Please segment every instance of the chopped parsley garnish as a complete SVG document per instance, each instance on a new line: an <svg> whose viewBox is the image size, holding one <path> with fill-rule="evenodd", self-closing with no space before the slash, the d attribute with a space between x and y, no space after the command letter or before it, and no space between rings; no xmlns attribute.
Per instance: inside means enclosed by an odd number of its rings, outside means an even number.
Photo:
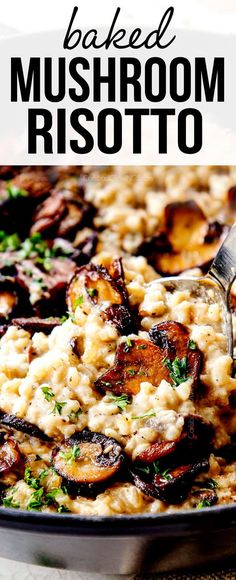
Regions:
<svg viewBox="0 0 236 580"><path fill-rule="evenodd" d="M45 503L46 505L50 505L54 503L57 495L62 492L60 488L56 488L51 490L45 494Z"/></svg>
<svg viewBox="0 0 236 580"><path fill-rule="evenodd" d="M200 509L205 507L209 507L211 506L210 502L206 499L202 499L204 500L200 501L196 507L196 509Z"/></svg>
<svg viewBox="0 0 236 580"><path fill-rule="evenodd" d="M8 235L2 230L0 230L0 252L8 251L14 251L19 249L21 242L19 237L17 233L11 234L12 235Z"/></svg>
<svg viewBox="0 0 236 580"><path fill-rule="evenodd" d="M87 288L87 291L90 297L92 298L96 296L97 294L97 290L92 288Z"/></svg>
<svg viewBox="0 0 236 580"><path fill-rule="evenodd" d="M142 415L138 416L132 416L131 419L142 419L148 417L154 417L156 416L156 412L154 411L150 411Z"/></svg>
<svg viewBox="0 0 236 580"><path fill-rule="evenodd" d="M18 509L20 508L20 504L19 502L14 500L14 499L12 495L11 496L7 496L4 498L2 504L3 502L4 507L9 508Z"/></svg>
<svg viewBox="0 0 236 580"><path fill-rule="evenodd" d="M129 403L130 405L130 398L127 394L123 394L118 396L111 394L109 394L109 399L116 404L119 409L124 410Z"/></svg>
<svg viewBox="0 0 236 580"><path fill-rule="evenodd" d="M76 308L82 304L84 299L83 295L81 295L75 300L74 305L74 310L76 310Z"/></svg>
<svg viewBox="0 0 236 580"><path fill-rule="evenodd" d="M154 463L153 461L153 466L154 472L156 475L160 475L162 479L170 480L171 479L171 475L169 475L169 473L170 469L168 468L162 471L159 464L159 461L155 461Z"/></svg>
<svg viewBox="0 0 236 580"><path fill-rule="evenodd" d="M20 260L30 258L36 258L38 263L42 265L47 273L51 270L53 265L51 260L56 257L62 257L68 255L68 251L61 247L55 245L50 248L46 241L42 239L41 233L35 233L30 237L25 239L20 245L18 255Z"/></svg>
<svg viewBox="0 0 236 580"><path fill-rule="evenodd" d="M143 344L139 345L137 347L138 350L143 350L147 348L147 345Z"/></svg>
<svg viewBox="0 0 236 580"><path fill-rule="evenodd" d="M24 189L18 187L9 183L8 184L6 188L6 189L9 199L16 199L22 197L26 197L28 196L28 192Z"/></svg>
<svg viewBox="0 0 236 580"><path fill-rule="evenodd" d="M133 345L132 340L129 338L127 338L125 343L124 350L125 352L129 352L130 349Z"/></svg>
<svg viewBox="0 0 236 580"><path fill-rule="evenodd" d="M196 350L197 347L196 342L191 339L190 339L188 344L188 348L191 350Z"/></svg>
<svg viewBox="0 0 236 580"><path fill-rule="evenodd" d="M71 421L73 421L77 420L79 416L83 413L82 409L81 408L76 411L72 410L70 414L68 416Z"/></svg>
<svg viewBox="0 0 236 580"><path fill-rule="evenodd" d="M158 475L163 479L169 480L171 479L171 475L169 475L169 469L166 469L162 471L159 465L159 461L156 461L149 465L142 465L144 466L139 465L135 467L135 469L147 475L153 474L154 475Z"/></svg>
<svg viewBox="0 0 236 580"><path fill-rule="evenodd" d="M52 414L54 414L58 413L60 416L62 413L63 407L68 403L64 402L60 402L56 401L54 407L52 411Z"/></svg>
<svg viewBox="0 0 236 580"><path fill-rule="evenodd" d="M71 513L71 510L66 506L63 504L59 506L57 510L58 513Z"/></svg>
<svg viewBox="0 0 236 580"><path fill-rule="evenodd" d="M173 384L173 386L178 386L183 382L187 381L188 380L187 369L187 358L185 357L181 359L180 360L177 356L172 362L169 358L164 360L164 365L168 368Z"/></svg>
<svg viewBox="0 0 236 580"><path fill-rule="evenodd" d="M206 479L201 481L195 481L193 485L196 486L200 487L203 489L214 489L218 487L218 483L213 479L211 478Z"/></svg>
<svg viewBox="0 0 236 580"><path fill-rule="evenodd" d="M54 396L55 396L53 392L49 387L45 386L46 387L41 387L41 389L44 395L45 398L49 403Z"/></svg>
<svg viewBox="0 0 236 580"><path fill-rule="evenodd" d="M134 369L128 369L127 373L131 376L135 376L136 372L136 370Z"/></svg>
<svg viewBox="0 0 236 580"><path fill-rule="evenodd" d="M36 490L37 490L41 487L39 478L32 476L32 473L30 468L28 467L26 467L24 475L24 480L27 485L32 488Z"/></svg>
<svg viewBox="0 0 236 580"><path fill-rule="evenodd" d="M68 320L68 316L64 315L60 318L60 323L62 324Z"/></svg>
<svg viewBox="0 0 236 580"><path fill-rule="evenodd" d="M80 447L75 445L74 445L67 451L63 452L59 452L59 457L60 457L66 460L67 463L70 464L77 459L80 455Z"/></svg>
<svg viewBox="0 0 236 580"><path fill-rule="evenodd" d="M142 466L144 467L138 466L140 467L136 467L136 470L146 474L149 475L151 470L151 467L149 466Z"/></svg>
<svg viewBox="0 0 236 580"><path fill-rule="evenodd" d="M27 505L27 509L28 511L35 510L40 510L44 503L43 500L44 489L42 487L37 490L33 492L33 493L29 499L29 501Z"/></svg>

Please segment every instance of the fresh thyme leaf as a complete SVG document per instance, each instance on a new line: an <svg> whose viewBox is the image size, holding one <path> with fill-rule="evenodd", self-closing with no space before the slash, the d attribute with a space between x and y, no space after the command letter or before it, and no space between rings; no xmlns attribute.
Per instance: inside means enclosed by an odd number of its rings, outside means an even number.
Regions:
<svg viewBox="0 0 236 580"><path fill-rule="evenodd" d="M173 386L178 386L183 382L187 381L188 377L187 372L187 361L186 357L179 359L177 356L172 362L170 359L166 359L163 361L164 365L168 368L173 384Z"/></svg>
<svg viewBox="0 0 236 580"><path fill-rule="evenodd" d="M139 345L137 347L138 350L143 350L147 348L147 345L143 344Z"/></svg>
<svg viewBox="0 0 236 580"><path fill-rule="evenodd" d="M17 233L11 234L12 235L7 235L5 231L1 230L0 233L0 252L3 252L9 250L9 251L13 251L17 250L20 246L21 242L19 237Z"/></svg>
<svg viewBox="0 0 236 580"><path fill-rule="evenodd" d="M96 297L97 291L97 290L92 288L87 288L87 291L90 297L93 298L95 295Z"/></svg>
<svg viewBox="0 0 236 580"><path fill-rule="evenodd" d="M136 470L146 474L149 475L151 470L150 466L142 466L144 467L139 466L137 467L136 465Z"/></svg>
<svg viewBox="0 0 236 580"><path fill-rule="evenodd" d="M59 413L57 414L61 415L63 407L68 403L64 402L60 402L56 401L54 407L52 411L52 415L53 414Z"/></svg>
<svg viewBox="0 0 236 580"><path fill-rule="evenodd" d="M60 323L62 324L68 320L68 317L65 315L63 315L60 319Z"/></svg>
<svg viewBox="0 0 236 580"><path fill-rule="evenodd" d="M211 506L210 502L206 499L202 499L204 500L200 501L196 507L196 509L200 509L205 507L209 507Z"/></svg>
<svg viewBox="0 0 236 580"><path fill-rule="evenodd" d="M39 475L39 478L40 480L46 477L49 473L49 469L45 469L41 471Z"/></svg>
<svg viewBox="0 0 236 580"><path fill-rule="evenodd" d="M43 505L43 498L44 490L42 487L37 490L33 492L33 493L29 499L29 501L27 505L27 510L29 511L36 510L40 510L40 509Z"/></svg>
<svg viewBox="0 0 236 580"><path fill-rule="evenodd" d="M115 403L119 409L124 410L129 403L130 405L130 398L127 394L123 394L118 396L111 394L109 394L109 399Z"/></svg>
<svg viewBox="0 0 236 580"><path fill-rule="evenodd" d="M135 376L136 372L136 370L134 369L128 369L127 373L132 376Z"/></svg>
<svg viewBox="0 0 236 580"><path fill-rule="evenodd" d="M188 344L188 348L191 350L196 350L197 347L196 342L191 339L190 339Z"/></svg>
<svg viewBox="0 0 236 580"><path fill-rule="evenodd" d="M142 419L148 417L154 417L156 416L156 412L154 411L150 411L142 415L138 416L132 416L131 419Z"/></svg>
<svg viewBox="0 0 236 580"><path fill-rule="evenodd" d="M84 299L83 295L81 295L75 300L74 305L74 310L80 305L82 304Z"/></svg>
<svg viewBox="0 0 236 580"><path fill-rule="evenodd" d="M6 496L3 500L2 502L4 506L4 507L9 508L18 509L20 508L20 504L19 502L14 500L13 496Z"/></svg>
<svg viewBox="0 0 236 580"><path fill-rule="evenodd" d="M71 421L76 420L83 412L81 408L76 411L71 411L71 412L68 416Z"/></svg>
<svg viewBox="0 0 236 580"><path fill-rule="evenodd" d="M36 490L37 490L41 487L39 478L32 476L32 473L30 468L28 467L26 467L24 474L24 480L27 485L32 488Z"/></svg>
<svg viewBox="0 0 236 580"><path fill-rule="evenodd" d="M206 479L201 481L195 481L193 485L196 486L200 487L203 489L214 489L218 487L218 483L213 479L211 478Z"/></svg>
<svg viewBox="0 0 236 580"><path fill-rule="evenodd" d="M46 387L41 387L41 389L44 395L45 398L49 403L54 396L55 396L53 392L49 387L45 386Z"/></svg>
<svg viewBox="0 0 236 580"><path fill-rule="evenodd" d="M60 488L56 488L51 490L45 495L45 503L46 505L50 505L54 503L56 499L56 497L60 492L61 494L61 490Z"/></svg>
<svg viewBox="0 0 236 580"><path fill-rule="evenodd" d="M71 513L71 510L66 506L62 504L62 505L59 506L57 510L58 513Z"/></svg>
<svg viewBox="0 0 236 580"><path fill-rule="evenodd" d="M77 459L80 455L80 447L75 445L68 450L69 451L63 452L59 452L59 457L63 458L69 464L70 464Z"/></svg>
<svg viewBox="0 0 236 580"><path fill-rule="evenodd" d="M16 199L22 197L26 197L28 196L28 192L27 191L9 183L7 184L6 190L8 194L9 199Z"/></svg>

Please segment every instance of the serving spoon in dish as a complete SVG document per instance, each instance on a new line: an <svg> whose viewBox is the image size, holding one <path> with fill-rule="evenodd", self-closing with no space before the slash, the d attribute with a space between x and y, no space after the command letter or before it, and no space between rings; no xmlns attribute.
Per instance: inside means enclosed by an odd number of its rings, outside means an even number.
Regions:
<svg viewBox="0 0 236 580"><path fill-rule="evenodd" d="M235 366L235 362L233 350L233 335L232 316L230 306L230 291L233 283L236 278L236 222L231 228L219 250L207 274L201 277L184 277L176 276L160 278L153 283L162 284L169 292L189 290L191 295L194 299L203 298L209 305L216 303L220 304L223 322L223 331L227 338L227 345L229 354L232 358Z"/></svg>

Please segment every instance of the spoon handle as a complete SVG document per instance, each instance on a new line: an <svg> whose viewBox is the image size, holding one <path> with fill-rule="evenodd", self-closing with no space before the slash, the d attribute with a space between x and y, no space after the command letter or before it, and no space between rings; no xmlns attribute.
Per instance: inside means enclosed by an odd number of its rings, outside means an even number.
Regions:
<svg viewBox="0 0 236 580"><path fill-rule="evenodd" d="M209 276L218 282L226 294L228 294L233 283L236 277L236 222L231 228L225 240L219 250L207 275Z"/></svg>

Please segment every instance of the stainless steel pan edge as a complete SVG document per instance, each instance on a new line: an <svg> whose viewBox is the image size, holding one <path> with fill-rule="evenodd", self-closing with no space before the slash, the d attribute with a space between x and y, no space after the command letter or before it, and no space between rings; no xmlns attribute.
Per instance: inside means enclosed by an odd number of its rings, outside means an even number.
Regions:
<svg viewBox="0 0 236 580"><path fill-rule="evenodd" d="M97 517L82 517L74 515L41 514L8 510L0 510L0 556L33 564L55 567L63 569L112 574L131 574L143 572L162 572L206 566L233 560L236 553L236 505L226 505L197 511L193 510L167 514L135 516Z"/></svg>

